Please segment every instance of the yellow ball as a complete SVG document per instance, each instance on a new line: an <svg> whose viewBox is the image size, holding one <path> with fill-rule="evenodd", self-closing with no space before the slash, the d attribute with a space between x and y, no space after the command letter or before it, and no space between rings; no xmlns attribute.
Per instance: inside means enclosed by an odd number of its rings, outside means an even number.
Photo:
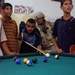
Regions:
<svg viewBox="0 0 75 75"><path fill-rule="evenodd" d="M27 64L28 58L24 58L23 61L26 65L26 62Z"/></svg>

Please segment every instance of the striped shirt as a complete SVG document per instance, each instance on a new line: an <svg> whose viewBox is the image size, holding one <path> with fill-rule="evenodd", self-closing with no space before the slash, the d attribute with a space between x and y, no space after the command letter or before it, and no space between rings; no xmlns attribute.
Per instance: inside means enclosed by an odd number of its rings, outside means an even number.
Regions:
<svg viewBox="0 0 75 75"><path fill-rule="evenodd" d="M18 34L18 30L16 22L10 18L11 19L7 20L3 18L2 20L4 29L5 31L6 36L8 40L7 39L7 44L11 52L16 51L14 52L18 52L18 40L17 42Z"/></svg>

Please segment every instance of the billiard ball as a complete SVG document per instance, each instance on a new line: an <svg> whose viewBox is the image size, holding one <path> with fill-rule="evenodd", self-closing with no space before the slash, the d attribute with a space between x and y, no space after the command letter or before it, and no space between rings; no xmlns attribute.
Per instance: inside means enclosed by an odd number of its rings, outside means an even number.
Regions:
<svg viewBox="0 0 75 75"><path fill-rule="evenodd" d="M28 58L24 58L23 61L26 65L26 62L27 64Z"/></svg>
<svg viewBox="0 0 75 75"><path fill-rule="evenodd" d="M15 61L17 61L15 60L19 58L17 57L16 55L13 59Z"/></svg>
<svg viewBox="0 0 75 75"><path fill-rule="evenodd" d="M32 61L30 60L28 60L27 63L28 66L31 66L32 65Z"/></svg>
<svg viewBox="0 0 75 75"><path fill-rule="evenodd" d="M15 63L16 61L16 64L20 64L21 62L21 60L20 59L16 59Z"/></svg>
<svg viewBox="0 0 75 75"><path fill-rule="evenodd" d="M32 61L33 63L37 63L37 59L35 58L33 58Z"/></svg>
<svg viewBox="0 0 75 75"><path fill-rule="evenodd" d="M48 53L45 54L46 57L50 57L50 54Z"/></svg>
<svg viewBox="0 0 75 75"><path fill-rule="evenodd" d="M59 59L59 55L55 55L55 58L58 59Z"/></svg>
<svg viewBox="0 0 75 75"><path fill-rule="evenodd" d="M44 57L42 58L43 62L47 62L47 57Z"/></svg>

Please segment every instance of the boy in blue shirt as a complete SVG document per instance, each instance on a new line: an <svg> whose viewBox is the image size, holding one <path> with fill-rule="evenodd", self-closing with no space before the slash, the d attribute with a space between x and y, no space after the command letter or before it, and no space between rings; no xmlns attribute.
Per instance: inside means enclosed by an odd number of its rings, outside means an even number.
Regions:
<svg viewBox="0 0 75 75"><path fill-rule="evenodd" d="M64 14L61 18L56 20L54 26L52 34L53 37L52 40L54 44L55 48L58 53L63 53L61 52L68 53L70 52L70 46L74 44L75 44L75 18L72 17L71 14L70 15L72 8L73 10L72 0L61 0L61 9L62 9Z"/></svg>
<svg viewBox="0 0 75 75"><path fill-rule="evenodd" d="M28 19L25 27L25 30L21 31L23 32L23 38L24 42L23 40L20 48L20 53L29 53L36 52L36 50L30 46L25 43L24 41L25 41L38 48L39 49L41 49L41 38L39 30L36 29L36 24L35 20L31 18L32 19Z"/></svg>

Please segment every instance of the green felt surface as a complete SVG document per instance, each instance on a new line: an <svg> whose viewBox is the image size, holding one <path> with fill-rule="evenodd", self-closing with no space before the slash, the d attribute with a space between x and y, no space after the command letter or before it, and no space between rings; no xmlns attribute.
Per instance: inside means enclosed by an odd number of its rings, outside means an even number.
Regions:
<svg viewBox="0 0 75 75"><path fill-rule="evenodd" d="M0 57L1 58L2 58L0 61L0 75L75 75L75 55L73 55L67 54L69 55L65 54L63 55L61 54L59 59L57 59L59 60L55 59L55 57L53 53L48 59L47 57L48 61L47 62L43 62L42 60L43 56L36 54L30 54L26 55L18 55L19 59L21 60L21 64L16 64L13 59L14 56L8 56ZM36 64L32 64L32 66L27 66L27 64L24 64L23 61L24 58L29 58L27 59L32 60L32 58L37 58L37 63Z"/></svg>

